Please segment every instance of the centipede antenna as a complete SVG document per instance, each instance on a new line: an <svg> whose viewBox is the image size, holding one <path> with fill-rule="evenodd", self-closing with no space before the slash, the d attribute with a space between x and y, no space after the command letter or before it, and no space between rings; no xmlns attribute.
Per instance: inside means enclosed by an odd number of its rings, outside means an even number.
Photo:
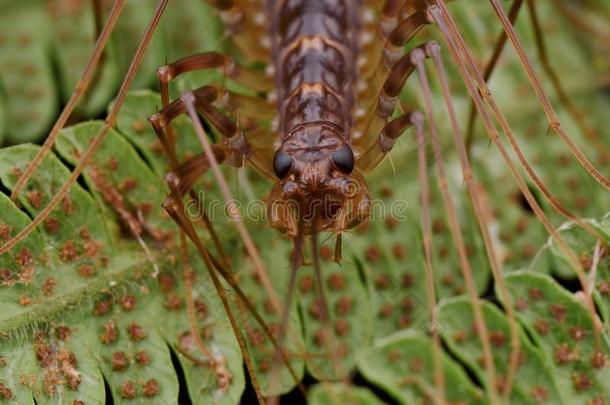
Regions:
<svg viewBox="0 0 610 405"><path fill-rule="evenodd" d="M499 139L499 135L485 107L473 80L467 72L467 64L462 58L470 55L461 53L454 40L463 41L457 29L451 25L452 21L444 3L440 0L437 6L429 6L429 12L439 28L471 97L474 101L488 135L500 152L519 188L538 219L543 225L552 238L557 244L560 250L566 257L570 265L576 273L585 295L585 303L591 319L597 348L601 348L601 327L597 321L595 308L592 298L592 292L581 265L572 250L551 223L527 186L525 181L515 166L510 156Z"/></svg>
<svg viewBox="0 0 610 405"><path fill-rule="evenodd" d="M434 381L437 388L434 392L433 396L435 404L445 404L445 383L440 340L437 327L435 282L434 277L434 269L432 259L432 230L430 216L430 204L429 181L427 173L426 150L426 144L423 131L423 125L417 126L415 132L418 145L418 166L420 190L422 207L422 244L424 252L424 261L426 292L427 302L429 314L429 332L432 338L434 377Z"/></svg>
<svg viewBox="0 0 610 405"><path fill-rule="evenodd" d="M285 309L283 313L283 317L280 325L278 342L281 348L282 341L285 337L287 322L288 324L289 311L295 287L296 279L296 274L302 262L301 252L303 244L303 228L301 223L300 229L294 240L294 251L292 257L292 262L290 275L290 279L288 285L288 294L285 303Z"/></svg>
<svg viewBox="0 0 610 405"><path fill-rule="evenodd" d="M269 327L251 302L237 283L232 274L226 271L218 261L207 250L203 245L197 234L193 230L192 234L187 232L187 234L204 260L205 264L209 263L223 278L227 282L237 295L239 299L245 306L263 331L263 332L270 341L276 351L279 347L275 338ZM306 391L296 374L290 363L286 354L283 350L280 350L281 357L299 390L305 395ZM190 229L193 225L189 225L186 229ZM173 217L176 222L181 220ZM185 226L180 221L179 226ZM236 334L241 332L237 331Z"/></svg>
<svg viewBox="0 0 610 405"><path fill-rule="evenodd" d="M149 43L169 0L159 0L154 13L139 44L136 52L114 103L103 125L82 154L81 158L72 171L69 177L62 185L46 206L33 218L31 222L13 237L0 247L0 254L6 253L26 237L49 216L52 211L63 199L69 191L71 186L75 183L87 164L89 159L98 148L116 121L118 113L125 99L128 90L140 66ZM58 128L56 132L52 132L49 138L53 137L52 141L45 142L45 146L38 153L26 171L32 173L49 151L69 115L66 112L64 120L60 117L54 128ZM118 0L115 8L121 9L124 1ZM118 13L114 12L113 17L118 19ZM89 69L84 72L88 74ZM22 186L26 183L24 179ZM25 173L21 178L25 178Z"/></svg>
<svg viewBox="0 0 610 405"><path fill-rule="evenodd" d="M284 310L283 310L277 337L277 346L273 358L273 363L271 371L273 378L277 377L277 365L281 359L282 349L289 321L296 282L297 272L302 262L301 251L303 243L303 222L300 218L297 234L294 239L294 245L291 257L292 261L290 271L287 295L285 299ZM269 403L276 403L275 398Z"/></svg>
<svg viewBox="0 0 610 405"><path fill-rule="evenodd" d="M336 235L335 245L334 252L334 262L341 266L342 254L342 235L339 231Z"/></svg>
<svg viewBox="0 0 610 405"><path fill-rule="evenodd" d="M453 103L447 75L443 64L439 45L434 42L430 42L426 49L428 56L432 58L436 74L441 86L441 90L445 103L446 109L450 119L454 141L460 160L461 167L467 189L484 242L488 258L501 300L506 312L511 336L510 344L511 350L509 358L509 366L506 375L503 393L505 402L509 400L514 380L519 364L521 345L517 323L504 278L502 267L492 240L488 218L489 207L485 205L485 199L481 195L482 191L477 184L470 164L466 146L459 124Z"/></svg>
<svg viewBox="0 0 610 405"><path fill-rule="evenodd" d="M52 128L43 145L16 183L11 194L11 199L15 201L21 190L29 180L51 149L55 143L56 139L79 102L89 87L92 79L104 50L114 28L123 10L124 6L125 0L115 0L106 22L97 40L95 47L79 80L75 86L72 95Z"/></svg>
<svg viewBox="0 0 610 405"><path fill-rule="evenodd" d="M329 308L327 299L323 284L323 278L319 255L318 235L315 223L312 226L313 231L311 237L312 257L316 287L316 291L320 304L321 313L320 316L323 327L322 329L324 338L323 341L325 345L337 376L339 375L338 353L338 349L334 334L334 329L332 328Z"/></svg>
<svg viewBox="0 0 610 405"><path fill-rule="evenodd" d="M512 25L498 0L489 0L496 13L499 18L506 33L519 57L522 65L526 71L529 80L547 117L548 122L553 130L562 140L582 167L600 184L608 190L610 190L610 180L606 177L594 166L566 132L563 127L551 104L529 59ZM444 0L438 2L444 6Z"/></svg>
<svg viewBox="0 0 610 405"><path fill-rule="evenodd" d="M500 57L505 47L507 39L506 32L502 31L497 40L492 55L486 65L482 76L487 83L496 67ZM476 119L476 108L473 102L471 102L469 111L467 128L466 133L466 143L467 151L470 155L474 134L474 126ZM509 11L509 20L514 24L521 9L524 0L514 0Z"/></svg>
<svg viewBox="0 0 610 405"><path fill-rule="evenodd" d="M305 389L300 382L286 355L285 351L281 350L272 332L267 324L236 281L232 273L228 272L223 266L203 245L199 238L195 244L201 255L206 255L214 269L218 272L234 291L237 295L239 299L245 306L263 331L265 335L270 341L275 350L279 352L282 360L286 365L299 390L305 394ZM170 189L172 186L170 183Z"/></svg>
<svg viewBox="0 0 610 405"><path fill-rule="evenodd" d="M423 50L414 53L412 57L417 70L424 101L425 112L429 126L434 155L434 162L437 174L438 187L441 194L450 229L460 260L460 266L468 294L472 305L474 320L482 347L484 366L487 373L488 383L486 387L490 395L490 403L495 404L501 404L496 392L497 382L496 367L494 363L491 348L488 328L486 324L482 309L481 300L478 295L469 258L466 249L465 244L455 208L448 185L438 137L438 132L434 115L431 92L424 65L425 55Z"/></svg>

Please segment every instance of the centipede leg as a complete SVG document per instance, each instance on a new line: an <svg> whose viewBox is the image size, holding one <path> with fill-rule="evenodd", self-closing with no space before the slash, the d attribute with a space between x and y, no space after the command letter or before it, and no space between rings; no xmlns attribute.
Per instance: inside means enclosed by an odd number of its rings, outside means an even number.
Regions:
<svg viewBox="0 0 610 405"><path fill-rule="evenodd" d="M204 86L193 91L198 111L220 132L232 154L231 161L234 165L241 165L245 158L252 164L264 173L272 175L271 165L265 157L265 152L257 148L250 147L249 143L238 125L228 118L212 104L223 91L213 86ZM159 113L152 115L149 119L163 147L167 151L173 168L178 167L178 160L174 150L174 140L167 134L171 129L171 122L180 115L187 113L185 104L181 99L177 99L163 108ZM257 135L263 137L268 137L264 131L259 131Z"/></svg>
<svg viewBox="0 0 610 405"><path fill-rule="evenodd" d="M183 196L190 192L195 182L208 171L211 167L210 163L204 153L200 153L185 161L172 171L168 175L176 176L179 180L178 190L181 196ZM213 152L219 164L222 164L225 160L225 150L223 147L216 145L212 145Z"/></svg>
<svg viewBox="0 0 610 405"><path fill-rule="evenodd" d="M190 56L170 64L158 68L157 75L160 83L162 99L164 106L169 104L169 90L168 88L170 81L183 74L194 71L216 69L222 68L227 77L255 91L268 91L273 88L273 84L271 80L262 73L243 67L238 64L233 60L222 54L217 52L208 52Z"/></svg>
<svg viewBox="0 0 610 405"><path fill-rule="evenodd" d="M168 156L172 172L179 176L181 182L180 191L185 195L188 191L192 201L198 202L199 198L196 192L192 188L193 184L209 166L203 163L207 162L204 155L199 155L182 164L179 163L175 150L175 138L173 135L171 122L179 116L186 112L184 106L180 100L176 101L167 105L159 112L150 117L149 121L153 127L162 146ZM225 251L220 240L206 211L203 209L201 212L201 219L205 227L209 233L223 265L228 268L229 264L228 256ZM216 98L216 89L210 86L205 86L197 90L201 100L205 103L210 103ZM224 161L225 156L222 150L217 146L217 159Z"/></svg>
<svg viewBox="0 0 610 405"><path fill-rule="evenodd" d="M376 48L380 52L372 60L378 60L375 70L370 77L366 86L367 90L365 95L360 97L360 104L365 106L366 110L358 120L356 142L363 151L371 147L377 136L393 111L397 101L397 97L406 80L413 70L413 66L410 57L412 51L405 53L404 46L411 39L424 27L431 23L423 4L415 3L410 5L405 2L394 0L387 0L384 6L378 29L379 39L384 45ZM398 19L405 7L410 11L409 15L401 20ZM367 94L377 95L373 101ZM369 91L370 87L374 91Z"/></svg>
<svg viewBox="0 0 610 405"><path fill-rule="evenodd" d="M222 174L214 149L208 140L197 116L197 112L201 113L221 134L224 138L224 146L225 154L236 154L242 156L249 154L249 149L244 136L239 127L226 117L211 104L214 99L214 92L217 90L210 86L205 86L192 92L187 92L180 98L171 103L159 113L151 118L152 125L164 130L165 120L171 121L181 114L188 113L191 118L197 134L205 151L204 155L206 160L222 190L229 211L241 237L260 277L262 283L269 295L271 302L280 313L282 311L268 275L264 269L261 259L250 235L242 221L237 208ZM290 372L298 383L295 372ZM244 161L240 157L238 161ZM287 367L291 367L287 361Z"/></svg>
<svg viewBox="0 0 610 405"><path fill-rule="evenodd" d="M242 154L248 154L248 146L239 127L216 108L213 104L221 90L213 86L204 86L195 90L184 93L183 97L175 100L167 105L159 112L150 117L149 120L157 132L161 131L168 131L170 127L170 123L179 116L188 113L188 108L189 104L185 101L185 97L192 102L195 109L205 117L220 133L226 141L234 146L236 151ZM166 138L160 139L162 143L167 143L173 140Z"/></svg>
<svg viewBox="0 0 610 405"><path fill-rule="evenodd" d="M281 309L277 298L268 275L264 268L261 258L250 234L243 223L231 192L214 156L210 143L201 124L198 119L197 114L198 110L217 128L231 148L245 155L249 152L247 142L239 127L211 106L203 104L197 99L198 95L192 92L186 92L180 99L190 117L203 148L211 164L214 176L223 194L225 201L228 205L228 210L232 215L233 221L246 247L248 254L252 260L259 276L268 293L276 309Z"/></svg>
<svg viewBox="0 0 610 405"><path fill-rule="evenodd" d="M499 59L505 46L507 40L507 36L505 32L502 32L497 39L492 55L486 65L483 73L483 77L486 82L488 81L496 67ZM466 134L467 151L470 152L474 134L474 126L476 118L476 109L473 102L471 103L469 113ZM522 7L524 0L514 0L509 11L509 20L514 24Z"/></svg>
<svg viewBox="0 0 610 405"><path fill-rule="evenodd" d="M581 265L574 252L551 223L529 189L524 179L512 161L510 156L499 138L499 134L494 125L490 115L483 103L482 97L477 89L474 78L470 77L468 69L472 62L463 59L470 55L462 53L460 48L455 40L463 41L455 30L450 28L451 21L446 18L448 10L435 6L430 6L429 12L438 25L441 32L446 42L458 69L471 97L474 101L488 135L501 154L524 197L532 208L536 216L556 243L561 251L566 257L571 266L577 275L584 292L586 305L591 319L597 348L599 348L601 336L600 326L596 319L596 310L592 299L590 286Z"/></svg>
<svg viewBox="0 0 610 405"><path fill-rule="evenodd" d="M488 377L488 389L492 404L499 404L496 390L497 384L496 370L492 354L489 337L489 332L483 315L481 301L478 295L469 258L466 249L455 206L449 190L442 156L442 152L438 138L438 132L433 110L431 92L424 65L425 55L423 49L416 49L412 55L417 71L422 90L426 115L430 130L430 137L433 147L438 183L450 228L451 233L457 249L460 261L460 265L468 294L472 303L473 312L476 326L479 333L485 362L485 367Z"/></svg>
<svg viewBox="0 0 610 405"><path fill-rule="evenodd" d="M166 206L170 206L180 199L179 204L182 204L182 198L190 189L196 180L206 172L224 162L229 148L225 145L209 145L213 159L209 157L208 151L195 156L181 164L176 164L175 169L166 176L166 181L172 190L172 195L166 202ZM190 238L204 257L204 261L209 261L210 265L216 269L236 292L242 301L253 315L265 334L270 340L276 351L286 365L296 383L300 382L290 364L286 355L262 318L234 279L201 243L197 236L196 241L191 234ZM227 129L230 121L211 106L215 89L209 86L205 86L192 92L185 93L193 98L190 108L196 108L207 118L219 125L220 133L231 139L232 131ZM163 144L168 142L166 130L170 123L180 115L190 112L188 99L181 98L176 100L149 119ZM198 201L197 195L190 195L194 200ZM305 389L299 384L300 389Z"/></svg>
<svg viewBox="0 0 610 405"><path fill-rule="evenodd" d="M164 108L170 104L169 83L174 79L183 74L196 71L218 69L222 69L227 76L241 84L259 91L267 91L272 88L272 84L266 76L242 67L236 64L233 60L222 54L217 52L207 52L189 56L170 64L159 67L157 71L157 76L159 80L162 104ZM170 125L167 130L169 138L173 141L175 137L173 129ZM172 148L169 152L171 156L175 156L175 152ZM227 5L217 5L221 9Z"/></svg>
<svg viewBox="0 0 610 405"><path fill-rule="evenodd" d="M541 66L550 80L553 87L560 101L565 107L567 111L572 117L582 133L588 141L595 145L601 159L599 160L610 161L610 154L607 150L608 146L601 142L601 135L587 122L586 117L574 104L571 98L565 90L551 64L549 59L546 45L542 31L535 2L531 0L526 0L530 16L534 34L536 47Z"/></svg>
<svg viewBox="0 0 610 405"><path fill-rule="evenodd" d="M95 136L87 148L82 154L80 160L73 170L68 178L53 197L31 222L12 238L0 247L0 254L6 253L26 237L48 217L56 206L60 203L81 174L90 159L115 123L118 113L124 102L129 88L135 78L153 34L165 10L169 0L159 0L153 15L142 37L124 80L120 88L115 101L102 127ZM15 187L12 194L16 196L18 191L26 184L28 180L50 150L73 109L83 92L83 88L77 86L71 101L75 105L65 108L45 143L18 181L19 188ZM100 54L108 38L104 36L99 39L87 69L83 75L84 80L80 85L88 85ZM123 0L117 0L115 6L104 31L109 36L123 6Z"/></svg>
<svg viewBox="0 0 610 405"><path fill-rule="evenodd" d="M512 25L498 0L489 0L499 18L504 29L510 41L518 55L522 65L526 71L529 80L536 94L548 120L550 127L561 139L571 152L578 162L597 182L608 190L610 190L610 180L599 171L589 160L586 156L574 142L564 129L549 100L543 89L539 79ZM444 0L439 0L439 4L445 8Z"/></svg>
<svg viewBox="0 0 610 405"><path fill-rule="evenodd" d="M171 199L163 206L168 213L179 226L181 230L192 242L199 252L203 260L209 275L213 282L214 287L220 298L228 318L237 340L256 394L259 404L264 404L265 401L256 376L250 355L248 351L245 339L238 325L232 310L226 293L215 272L209 255L192 225L186 216L184 205L181 198L176 189L171 187L171 181L169 181L170 187L173 193Z"/></svg>
<svg viewBox="0 0 610 405"><path fill-rule="evenodd" d="M394 65L405 53L404 46L411 39L425 26L429 24L424 11L418 10L403 20L396 23L393 18L393 13L397 13L396 9L390 8L381 20L378 28L376 42L384 45L371 46L372 50L368 52L367 58L374 61L379 61L372 65L376 67L370 73L365 70L361 73L368 78L366 86L366 92L362 97L362 104L367 105L371 104L372 100L366 95L376 95L381 89L385 80L392 70Z"/></svg>
<svg viewBox="0 0 610 405"><path fill-rule="evenodd" d="M53 146L60 130L63 128L80 100L85 94L90 84L111 34L123 10L124 6L125 0L116 0L114 3L107 20L99 36L94 49L84 70L79 80L75 86L74 91L50 132L41 148L18 180L11 194L11 199L15 200L21 191Z"/></svg>
<svg viewBox="0 0 610 405"><path fill-rule="evenodd" d="M400 59L394 63L390 72L382 85L376 102L368 108L361 132L354 136L354 143L359 150L368 150L377 139L377 137L393 112L397 104L399 94L409 76L411 75L415 68L412 58L413 53L422 47L419 46L404 54Z"/></svg>
<svg viewBox="0 0 610 405"><path fill-rule="evenodd" d="M420 132L423 125L423 116L421 112L417 111L409 111L392 120L386 125L378 136L377 141L365 151L361 153L358 162L359 167L364 171L368 171L377 166L390 151L399 137L410 127L414 127L416 132Z"/></svg>
<svg viewBox="0 0 610 405"><path fill-rule="evenodd" d="M432 229L430 215L430 203L429 180L427 172L426 143L424 135L423 120L423 114L419 114L415 131L416 138L418 146L418 169L422 210L422 219L421 223L422 237L422 245L424 253L424 263L426 291L426 295L429 314L429 331L432 338L433 346L433 356L434 378L438 393L434 398L435 403L445 405L445 384L444 373L442 363L442 352L439 334L437 328L436 306L435 275L432 258Z"/></svg>
<svg viewBox="0 0 610 405"><path fill-rule="evenodd" d="M508 400L518 366L520 349L521 344L514 312L511 305L500 261L492 240L488 218L489 207L486 207L485 200L481 194L480 188L476 182L469 159L466 146L452 100L448 79L441 57L439 45L432 41L426 48L427 55L432 59L437 77L441 85L441 89L451 124L454 141L459 157L464 179L484 243L494 277L498 287L500 298L506 310L511 337L511 352L508 371L505 378L504 399Z"/></svg>
<svg viewBox="0 0 610 405"><path fill-rule="evenodd" d="M482 77L472 58L459 31L448 13L441 12L441 8L434 6L429 9L439 25L446 24L439 19L446 17L447 33L451 32L457 41L456 46L462 54L468 70L479 89L483 97L487 102L509 142L520 163L536 187L550 204L553 209L560 215L575 223L590 234L599 239L603 239L598 231L582 220L565 208L548 188L530 165L517 140L509 124L504 115L497 105L488 87ZM482 114L480 110L478 114Z"/></svg>

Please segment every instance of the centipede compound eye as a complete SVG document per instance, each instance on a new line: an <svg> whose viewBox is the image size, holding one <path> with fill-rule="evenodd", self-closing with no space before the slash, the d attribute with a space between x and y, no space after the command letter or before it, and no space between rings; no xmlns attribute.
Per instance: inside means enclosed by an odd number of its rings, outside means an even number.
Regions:
<svg viewBox="0 0 610 405"><path fill-rule="evenodd" d="M339 170L345 174L349 174L353 171L355 162L354 156L353 152L351 148L348 144L344 144L332 154L332 162Z"/></svg>
<svg viewBox="0 0 610 405"><path fill-rule="evenodd" d="M275 175L281 180L287 175L291 168L293 163L292 157L284 152L280 150L278 150L275 155L273 161L273 167Z"/></svg>

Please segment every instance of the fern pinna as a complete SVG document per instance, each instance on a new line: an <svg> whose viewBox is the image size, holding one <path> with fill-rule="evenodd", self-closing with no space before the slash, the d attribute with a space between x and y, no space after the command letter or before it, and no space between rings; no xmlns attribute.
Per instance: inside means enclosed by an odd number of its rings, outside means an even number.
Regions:
<svg viewBox="0 0 610 405"><path fill-rule="evenodd" d="M592 31L607 9L594 1L579 9L559 0L556 8L517 0L505 14L495 0L490 5L436 2L300 2L211 2L212 7L186 0L136 6L155 12L150 28L161 24L154 36L145 37L105 122L89 121L60 131L78 100L65 90L67 106L43 148L27 144L0 149L1 211L0 299L4 310L0 320L0 401L19 403L229 403L274 400L278 394L305 395L310 403L355 402L577 403L607 401L608 219L601 216L608 208L606 142L595 130L604 127L603 96L573 72L603 67L603 63L582 65L591 49L580 44L582 31L553 32L551 21L587 22ZM366 172L370 202L369 220L354 229L336 226L337 241L319 238L320 248L309 248L307 225L279 226L290 239L268 229L268 180L251 171L230 169L201 177L202 162L212 156L239 166L248 161L273 178L286 176L295 163L276 154L292 155L303 146L273 143L279 134L294 134L314 112L316 128L346 132L353 147L356 172ZM129 25L118 14L136 5L114 1L94 57L101 60L102 71L86 70L77 97L88 83L93 87L76 110L79 116L96 115L122 78L123 51L133 52L137 44L121 47L115 36ZM54 111L54 84L50 83L42 36L26 41L22 30L0 43L8 49L0 58L22 60L40 67L39 121L16 120L18 89L5 83L10 139L34 139ZM148 86L157 65L213 49L202 58L217 70L180 76L175 90L164 86L176 63L160 70L161 95L146 91L124 93L131 83ZM477 61L488 58L500 27L501 20L508 35L498 40L529 52L500 60L490 92L485 82L494 68L482 71ZM7 21L45 21L45 12L33 4L6 5ZM243 134L252 151L246 156L215 153L226 134ZM174 115L193 89L195 93L205 124ZM263 34L277 12L279 26L285 28L286 48L270 46ZM538 53L541 68L554 87L545 93L527 55ZM285 107L285 115L299 121L292 127L276 127L274 102ZM287 22L302 30L319 17L328 32L298 33ZM78 64L72 60L63 82L71 90ZM328 162L348 173L349 152ZM563 58L566 64L549 64L548 58L564 51L581 57ZM546 94L557 94L558 115L567 127L561 127ZM209 22L189 37L188 20ZM283 88L272 81L282 68L288 79ZM541 99L551 128L537 108L535 94ZM519 92L532 80L531 102ZM52 15L73 10L58 1ZM183 39L167 46L160 34ZM486 24L471 25L473 11ZM145 22L138 17L130 23L144 30ZM29 42L35 53L17 52ZM337 35L359 40L336 43ZM329 156L342 147L328 143ZM489 150L482 127L495 145ZM393 167L385 156L392 146ZM313 135L307 131L300 139L310 142ZM111 46L101 52L112 31ZM145 121L153 114L154 129ZM411 124L416 131L401 134Z"/></svg>

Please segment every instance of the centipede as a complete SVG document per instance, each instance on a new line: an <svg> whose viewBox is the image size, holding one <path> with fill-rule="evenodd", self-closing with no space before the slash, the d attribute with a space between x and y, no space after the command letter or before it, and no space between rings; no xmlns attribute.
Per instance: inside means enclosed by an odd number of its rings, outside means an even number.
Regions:
<svg viewBox="0 0 610 405"><path fill-rule="evenodd" d="M484 58L471 43L479 26L465 0L204 0L205 7L222 28L221 48L200 50L172 61L157 60L155 93L130 91L165 15L181 4L158 0L104 120L66 128L109 60L109 46L128 0L94 1L97 40L82 74L42 146L0 153L0 177L6 194L6 218L0 219L0 274L0 294L11 288L10 317L0 320L0 335L10 364L18 333L35 348L18 380L3 380L4 349L0 348L0 401L26 397L82 405L95 385L107 393L100 401L180 403L276 403L296 399L314 404L362 401L400 403L606 403L608 399L608 222L607 217L609 152L607 138L568 88L572 82L557 73L552 57L559 45L546 37L544 15L552 5L555 32L569 24L577 28L573 41L593 55L600 50L582 38L604 33L592 20L610 18L610 9L594 0L571 4L567 1L489 0L476 5L492 16L498 34L488 40ZM511 69L518 72L519 82L511 87L523 97L510 102L536 116L527 129L515 123L495 76ZM71 217L85 202L91 213L76 242L61 235L64 223L77 230ZM79 274L78 291L63 284L55 265ZM40 176L62 171L49 164L56 154L68 169L57 182ZM67 322L76 307L91 308L92 320ZM542 243L520 245L520 254L506 249L525 235ZM58 252L36 255L37 237ZM586 90L603 100L603 78ZM549 150L531 158L533 138ZM218 218L213 200L221 201L224 217ZM577 175L563 175L560 168L570 165ZM118 177L131 162L132 177ZM101 370L87 380L86 366ZM88 344L94 368L84 359ZM94 333L96 344L79 341ZM505 229L519 212L513 232ZM100 217L111 225L90 225ZM38 379L33 364L45 371ZM599 196L587 206L586 195ZM200 72L206 80L189 80Z"/></svg>

